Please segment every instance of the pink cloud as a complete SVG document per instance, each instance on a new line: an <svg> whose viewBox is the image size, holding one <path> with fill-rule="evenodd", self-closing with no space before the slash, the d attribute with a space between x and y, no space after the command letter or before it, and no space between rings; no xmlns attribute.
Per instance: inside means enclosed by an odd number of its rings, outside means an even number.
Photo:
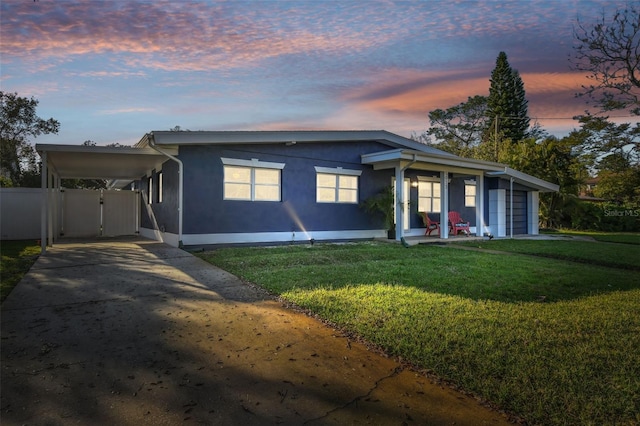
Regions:
<svg viewBox="0 0 640 426"><path fill-rule="evenodd" d="M367 83L346 92L343 96L343 100L358 113L352 114L374 117L380 115L391 116L406 123L424 123L422 129L428 128L428 113L436 109L445 109L466 101L469 97L477 95L487 95L490 83L488 74L478 78L482 71L428 72L395 69L383 72L371 77ZM529 105L529 114L533 121L538 120L542 126L549 129L565 129L574 126L573 116L583 113L586 108L584 101L574 96L587 81L583 74L569 72L565 73L526 73L522 74Z"/></svg>
<svg viewBox="0 0 640 426"><path fill-rule="evenodd" d="M320 52L324 54L356 52L383 42L385 37L395 37L394 32L379 33L377 38L366 37L359 31L348 26L329 28L317 27L311 30L298 26L282 27L283 19L267 19L249 7L233 10L224 3L177 3L93 2L69 3L41 2L36 6L22 2L10 5L12 18L3 18L2 35L2 51L6 58L16 57L31 60L48 61L89 55L116 54L118 60L139 68L152 68L164 70L205 70L244 67L273 57L310 52Z"/></svg>

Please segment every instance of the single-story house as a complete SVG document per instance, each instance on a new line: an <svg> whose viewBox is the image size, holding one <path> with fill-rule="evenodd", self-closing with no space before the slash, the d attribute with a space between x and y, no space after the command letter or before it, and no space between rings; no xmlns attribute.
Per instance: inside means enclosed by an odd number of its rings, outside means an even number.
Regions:
<svg viewBox="0 0 640 426"><path fill-rule="evenodd" d="M42 216L43 241L56 239L63 221L59 206L63 204L56 196L61 178L108 178L112 186L136 194L133 205L136 233L178 246L364 239L385 237L387 233L381 216L372 215L360 206L363 201L392 185L395 192L396 237L425 235L425 228L419 212L426 212L432 220L446 223L449 211L456 211L471 224L470 232L479 235L490 233L498 237L538 233L539 192L558 191L556 185L496 163L463 158L386 131L154 131L145 135L133 148L86 147L63 145L36 145L43 161L43 193L48 194ZM449 238L448 226L441 226L440 238Z"/></svg>

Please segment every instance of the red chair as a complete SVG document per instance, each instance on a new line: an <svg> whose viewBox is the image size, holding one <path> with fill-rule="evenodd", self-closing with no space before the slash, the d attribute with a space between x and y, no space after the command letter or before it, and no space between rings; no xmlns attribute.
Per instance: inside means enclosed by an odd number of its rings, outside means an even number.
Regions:
<svg viewBox="0 0 640 426"><path fill-rule="evenodd" d="M425 235L430 235L433 231L437 230L438 231L438 235L440 235L440 224L439 222L431 221L427 213L423 212L419 212L418 214L420 215L426 228L425 231Z"/></svg>
<svg viewBox="0 0 640 426"><path fill-rule="evenodd" d="M459 213L451 210L448 214L450 232L452 232L454 236L457 235L459 231L463 231L468 237L470 234L470 224L468 221L464 221L461 217Z"/></svg>

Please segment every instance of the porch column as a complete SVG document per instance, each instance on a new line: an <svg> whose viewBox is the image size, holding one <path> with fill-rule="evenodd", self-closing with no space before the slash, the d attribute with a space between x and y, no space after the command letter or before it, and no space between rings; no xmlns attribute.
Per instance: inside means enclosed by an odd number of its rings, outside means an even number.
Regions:
<svg viewBox="0 0 640 426"><path fill-rule="evenodd" d="M485 175L481 174L476 177L476 236L484 236L484 227L485 223L484 218L484 176Z"/></svg>
<svg viewBox="0 0 640 426"><path fill-rule="evenodd" d="M441 238L445 239L449 239L448 213L449 197L448 183L449 176L448 172L444 171L440 173L441 193L441 201L440 220L440 224Z"/></svg>
<svg viewBox="0 0 640 426"><path fill-rule="evenodd" d="M40 240L41 244L41 252L43 255L46 251L47 239L47 228L48 206L48 199L47 180L48 173L47 156L47 152L43 151L41 155L42 164L41 169L41 188L42 192L41 209L41 230L40 234L41 238Z"/></svg>
<svg viewBox="0 0 640 426"><path fill-rule="evenodd" d="M404 191L404 169L399 166L395 166L395 220L396 240L399 241L404 235L404 227L403 218L404 220L403 209L405 196Z"/></svg>

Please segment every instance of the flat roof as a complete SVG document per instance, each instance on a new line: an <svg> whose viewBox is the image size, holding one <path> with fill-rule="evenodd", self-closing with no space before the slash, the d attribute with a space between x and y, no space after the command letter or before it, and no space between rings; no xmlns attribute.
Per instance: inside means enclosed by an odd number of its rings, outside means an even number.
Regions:
<svg viewBox="0 0 640 426"><path fill-rule="evenodd" d="M434 154L458 158L453 154L438 149L432 146L421 143L384 130L292 130L288 131L157 131L153 131L145 135L135 146L139 147L148 146L151 137L156 145L168 146L177 145L206 145L211 144L215 145L234 144L267 144L280 143L287 144L329 142L348 142L377 141L398 148L411 149Z"/></svg>
<svg viewBox="0 0 640 426"><path fill-rule="evenodd" d="M105 179L109 180L124 179L133 180L145 175L148 170L160 167L167 157L150 148L114 147L67 145L36 144L36 149L43 159L46 153L47 163L60 178L77 179Z"/></svg>

